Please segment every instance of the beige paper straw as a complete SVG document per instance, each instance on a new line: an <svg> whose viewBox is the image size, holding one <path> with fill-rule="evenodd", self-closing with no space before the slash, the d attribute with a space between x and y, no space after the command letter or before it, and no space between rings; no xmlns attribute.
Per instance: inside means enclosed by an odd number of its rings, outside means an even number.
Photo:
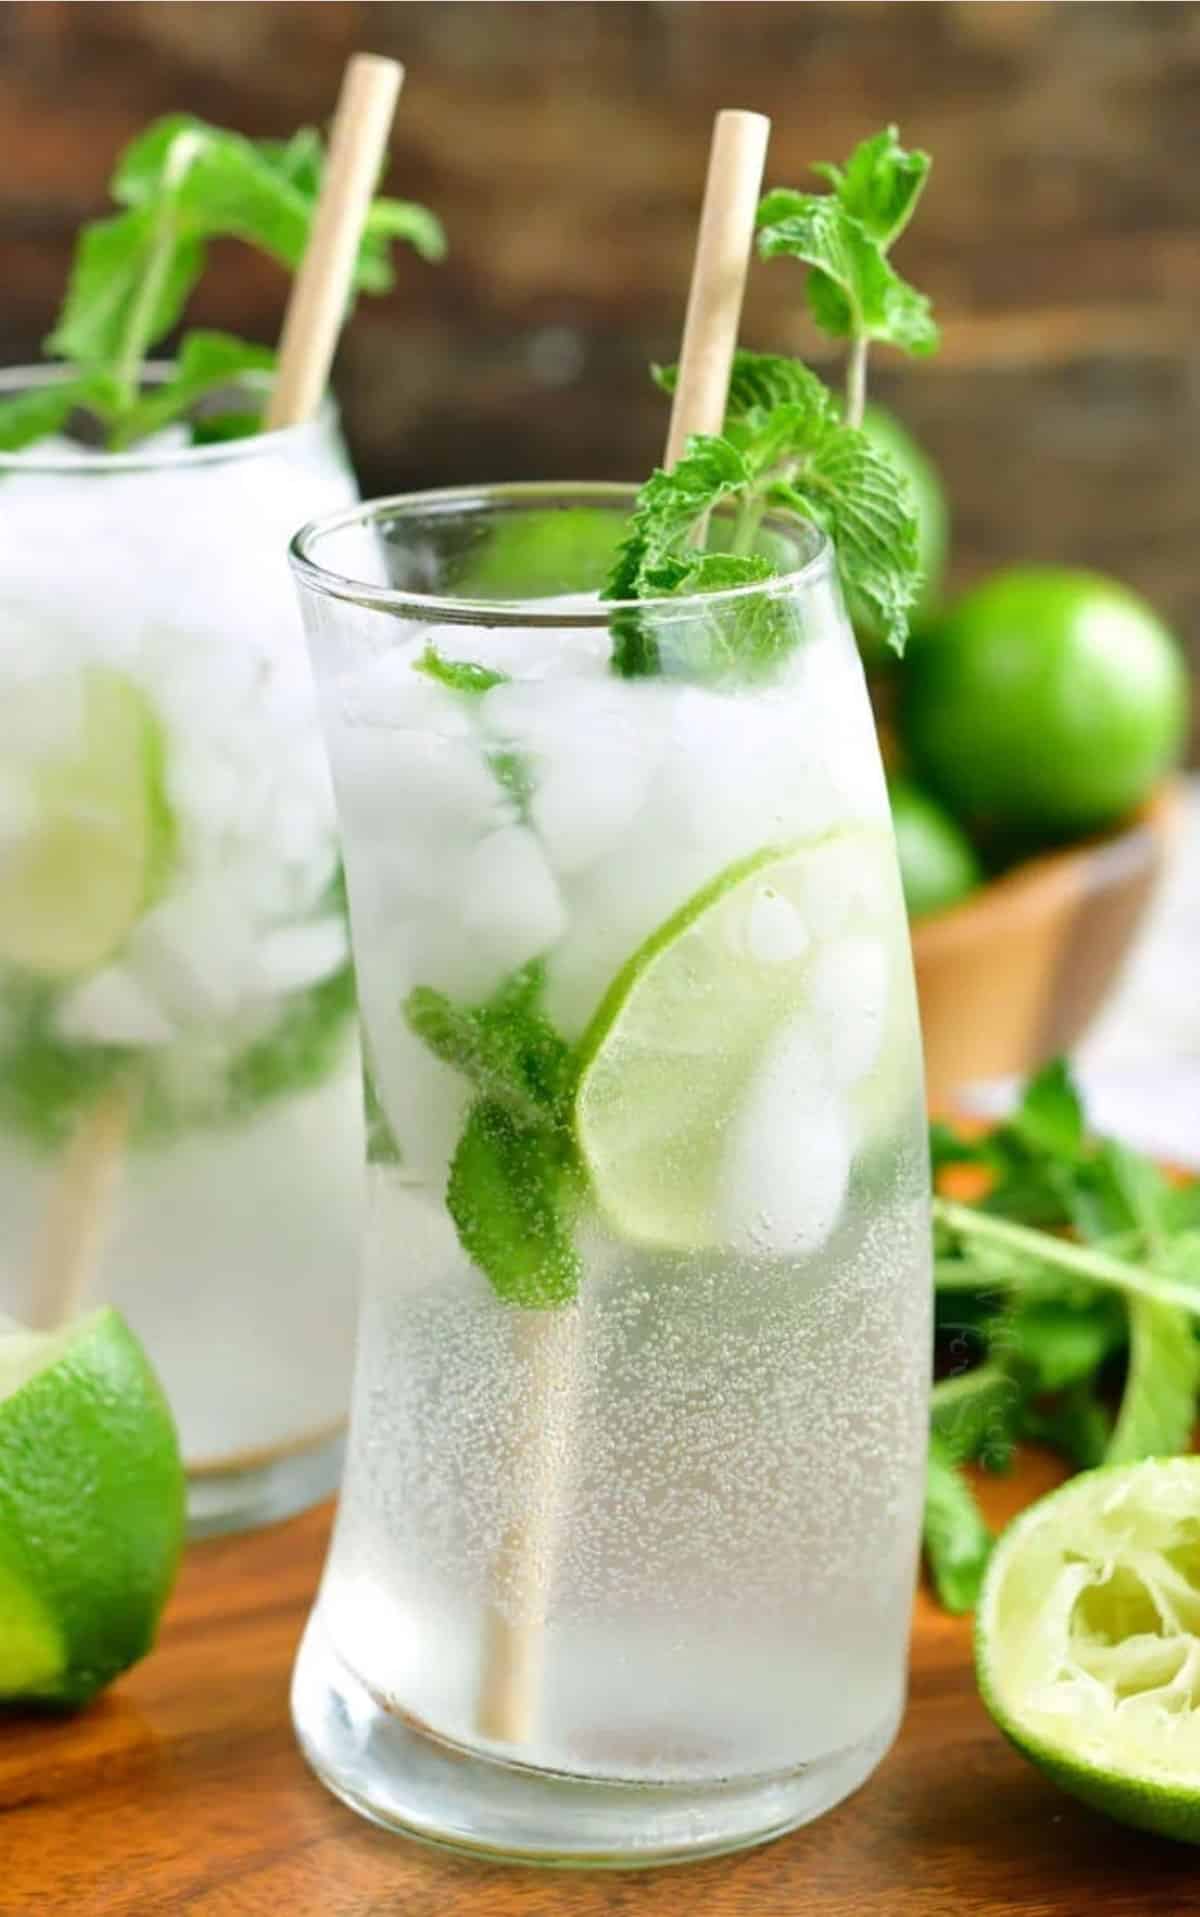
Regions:
<svg viewBox="0 0 1200 1917"><path fill-rule="evenodd" d="M526 1377L525 1429L530 1437L515 1463L521 1504L491 1567L491 1590L485 1624L475 1727L486 1738L516 1744L527 1742L535 1730L542 1693L546 1619L559 1525L569 1471L571 1433L581 1360L583 1298L568 1306L528 1313L516 1337L517 1356ZM735 110L719 112L715 123L665 459L668 468L676 462L692 432L717 433L722 428L771 122L759 114Z"/></svg>

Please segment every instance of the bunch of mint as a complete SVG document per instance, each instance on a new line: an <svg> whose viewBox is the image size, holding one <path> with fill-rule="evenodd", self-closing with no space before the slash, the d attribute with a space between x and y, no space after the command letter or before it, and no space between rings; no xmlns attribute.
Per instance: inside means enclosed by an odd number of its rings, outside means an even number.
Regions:
<svg viewBox="0 0 1200 1917"><path fill-rule="evenodd" d="M822 195L780 188L765 194L758 211L758 247L763 258L790 257L806 265L809 310L818 327L848 346L845 395L840 400L801 361L747 351L736 354L723 434L692 436L684 456L670 472L658 470L641 490L630 528L604 594L614 601L700 593L769 580L779 569L753 548L764 513L802 518L820 527L832 540L852 616L862 616L901 652L921 586L915 505L905 478L862 431L867 355L872 342L888 343L914 355L935 352L939 337L926 299L897 275L888 255L915 211L931 165L927 154L901 148L894 126L861 143L843 169L828 164L814 168L832 187ZM760 671L794 640L794 628L770 613L770 600L751 599L733 641L741 668ZM613 614L614 669L627 676L654 674L661 667L651 619L625 609ZM736 509L727 550L709 551L696 541L714 508ZM654 369L660 385L671 391L676 369Z"/></svg>
<svg viewBox="0 0 1200 1917"><path fill-rule="evenodd" d="M16 451L62 429L78 409L95 417L110 451L123 449L192 411L200 400L248 373L263 375L275 364L271 350L221 332L192 330L180 339L171 378L142 393L145 358L176 326L204 270L209 241L230 236L248 243L294 271L306 249L326 157L320 133L307 127L286 141L252 140L181 114L156 121L125 150L118 162L109 190L122 211L86 226L79 237L65 302L45 349L68 363L64 379L0 402L0 451ZM427 260L444 255L443 229L431 212L411 202L379 197L371 204L354 280L355 292L382 293L393 285L392 243L406 240ZM259 430L258 414L239 412L214 429L227 438Z"/></svg>
<svg viewBox="0 0 1200 1917"><path fill-rule="evenodd" d="M975 1603L992 1541L960 1465L969 1459L1002 1470L1020 1438L1050 1446L1076 1469L1178 1452L1190 1448L1200 1386L1200 1184L1174 1185L1152 1162L1111 1139L1088 1135L1080 1099L1064 1064L1055 1062L1031 1082L1011 1119L984 1138L971 1138L939 1123L930 1130L935 1172L967 1165L987 1181L986 1196L973 1205L935 1198L935 1274L938 1346L945 1374L934 1387L925 1540L935 1586L948 1609L967 1610Z"/></svg>

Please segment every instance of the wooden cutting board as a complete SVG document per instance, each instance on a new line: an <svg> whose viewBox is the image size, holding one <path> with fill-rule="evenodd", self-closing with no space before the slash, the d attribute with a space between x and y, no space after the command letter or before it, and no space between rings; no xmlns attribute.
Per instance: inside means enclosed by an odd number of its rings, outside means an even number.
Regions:
<svg viewBox="0 0 1200 1917"><path fill-rule="evenodd" d="M910 1706L896 1747L862 1791L818 1823L757 1852L656 1873L572 1875L466 1864L373 1829L331 1798L307 1772L292 1739L286 1704L290 1666L322 1561L330 1513L328 1506L279 1527L192 1547L156 1652L79 1720L0 1723L0 1917L606 1917L965 1917L1143 1917L1200 1911L1200 1852L1119 1829L1058 1793L1001 1740L978 1703L970 1666L968 1622L943 1615L924 1592L917 1603ZM1027 1457L1016 1474L989 1489L994 1516L1002 1516L1051 1481L1047 1463Z"/></svg>

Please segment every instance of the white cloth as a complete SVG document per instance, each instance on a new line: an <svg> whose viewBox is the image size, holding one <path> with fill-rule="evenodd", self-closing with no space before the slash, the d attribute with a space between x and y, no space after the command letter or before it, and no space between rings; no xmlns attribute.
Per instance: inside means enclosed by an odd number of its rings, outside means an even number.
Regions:
<svg viewBox="0 0 1200 1917"><path fill-rule="evenodd" d="M1166 873L1111 1000L1079 1048L1073 1061L1092 1126L1148 1153L1200 1171L1200 777L1189 779L1182 824ZM1009 1082L972 1087L965 1102L973 1110L998 1115L1012 1102L1016 1088Z"/></svg>

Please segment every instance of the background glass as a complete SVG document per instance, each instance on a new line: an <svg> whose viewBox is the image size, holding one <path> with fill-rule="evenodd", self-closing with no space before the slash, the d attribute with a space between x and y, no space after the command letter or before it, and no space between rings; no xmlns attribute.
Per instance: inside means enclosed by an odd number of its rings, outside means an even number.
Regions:
<svg viewBox="0 0 1200 1917"><path fill-rule="evenodd" d="M346 1476L334 1540L296 1673L293 1710L306 1754L331 1787L377 1820L473 1850L582 1862L661 1861L749 1844L820 1813L870 1773L899 1721L922 1490L930 1342L928 1164L909 947L874 727L828 548L814 530L770 526L762 536L789 573L765 587L623 609L658 663L650 677L614 673L612 611L595 600L632 500L622 487L520 486L390 500L310 526L293 547L338 798L369 1079L367 1280ZM529 992L538 1006L537 1045L570 1047L571 1084L602 1057L619 1059L581 1149L588 1187L570 1232L582 1275L575 1297L538 1310L501 1290L487 1240L522 1244L522 1216L497 1220L495 1194L469 1175L492 1092L467 1043L432 1044L415 1008L440 994L449 1018ZM629 966L660 981L635 1037L612 1040L613 982ZM586 1136L580 1102L549 1144L540 1132L512 1187L523 1203L553 1153ZM748 634L772 634L770 664L747 662ZM555 1221L529 1213L526 1236L550 1244ZM598 1126L611 1149L603 1192L597 1181Z"/></svg>
<svg viewBox="0 0 1200 1917"><path fill-rule="evenodd" d="M33 1320L108 1300L144 1338L181 1425L194 1526L221 1526L276 1514L332 1487L349 1380L361 1131L356 1041L332 801L286 560L286 538L306 514L353 500L354 486L331 408L316 423L256 437L193 447L182 426L127 454L97 457L65 439L0 459L0 1249L0 1309ZM54 1247L82 1210L88 1241L79 1296L54 1297ZM7 391L56 376L44 369L6 376Z"/></svg>

